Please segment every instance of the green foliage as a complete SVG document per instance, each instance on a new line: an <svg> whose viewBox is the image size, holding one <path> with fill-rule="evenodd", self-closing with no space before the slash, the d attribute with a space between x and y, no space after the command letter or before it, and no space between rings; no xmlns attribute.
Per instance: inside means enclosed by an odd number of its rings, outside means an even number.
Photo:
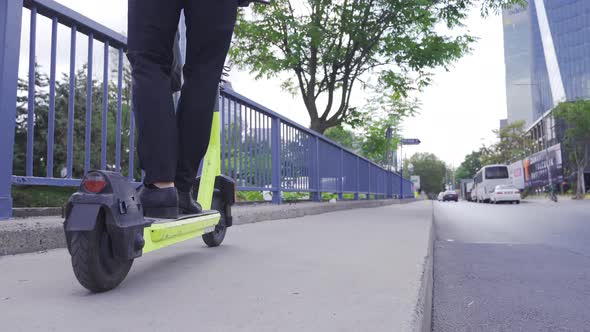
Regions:
<svg viewBox="0 0 590 332"><path fill-rule="evenodd" d="M346 129L341 125L339 125L334 127L328 128L324 133L325 136L347 148L354 149L355 135L353 131Z"/></svg>
<svg viewBox="0 0 590 332"><path fill-rule="evenodd" d="M238 191L236 195L237 197L237 201L240 202L257 202L264 201L264 199L262 193L258 191Z"/></svg>
<svg viewBox="0 0 590 332"><path fill-rule="evenodd" d="M78 188L66 187L29 186L13 186L12 190L13 206L18 208L21 207L63 207L69 198Z"/></svg>
<svg viewBox="0 0 590 332"><path fill-rule="evenodd" d="M399 123L399 118L393 115L386 115L388 116L376 117L366 120L365 125L360 132L360 138L359 142L361 154L366 157L380 164L384 167L388 167L392 166L393 158L393 152L396 150L399 143L399 138L396 134L400 128ZM388 130L391 130L391 138L388 138Z"/></svg>
<svg viewBox="0 0 590 332"><path fill-rule="evenodd" d="M338 195L334 193L322 193L322 197L321 197L323 201L328 201L332 199L338 199Z"/></svg>
<svg viewBox="0 0 590 332"><path fill-rule="evenodd" d="M530 153L532 141L529 135L526 135L525 121L516 121L518 122L511 123L503 129L494 131L500 141L494 146L497 163L509 163L526 157Z"/></svg>
<svg viewBox="0 0 590 332"><path fill-rule="evenodd" d="M483 15L497 11L506 6L524 1L520 0L381 0L359 1L306 0L302 2L291 0L273 0L269 6L256 6L249 15L243 13L239 16L235 34L234 46L230 52L232 60L242 68L248 69L259 77L275 77L282 73L291 73L283 86L300 93L311 120L311 128L322 133L328 128L338 125L350 117L354 111L350 104L353 87L368 88L385 97L380 103L386 103L388 99L405 99L411 90L423 88L429 84L432 69L441 66L446 67L469 51L469 45L475 40L471 35L453 32L443 33L437 27L443 24L450 29L462 26L470 9L479 4Z"/></svg>
<svg viewBox="0 0 590 332"><path fill-rule="evenodd" d="M410 159L410 161L414 167L413 175L417 175L420 176L421 187L422 191L428 194L437 194L444 189L444 182L447 165L432 153L415 153Z"/></svg>
<svg viewBox="0 0 590 332"><path fill-rule="evenodd" d="M468 169L459 169L462 175L471 174L474 168L471 166L479 165L478 169L485 165L496 164L507 164L522 159L531 154L532 141L530 136L526 134L525 121L519 121L512 123L502 129L493 131L499 141L489 146L483 146L477 151L472 152L472 154L467 156L465 161L467 162ZM466 159L470 156L471 160ZM474 161L478 159L479 163Z"/></svg>
<svg viewBox="0 0 590 332"><path fill-rule="evenodd" d="M474 151L466 156L465 159L457 169L455 175L457 179L472 179L480 168L483 166L481 161L482 151Z"/></svg>
<svg viewBox="0 0 590 332"><path fill-rule="evenodd" d="M291 202L303 200L308 200L309 198L309 193L303 192L282 192L282 197L284 201Z"/></svg>
<svg viewBox="0 0 590 332"><path fill-rule="evenodd" d="M562 102L554 109L553 114L555 118L564 122L566 126L564 140L563 144L570 158L575 165L576 169L574 171L577 173L576 196L579 200L585 198L585 188L584 169L588 166L590 157L590 100L580 100L573 102Z"/></svg>

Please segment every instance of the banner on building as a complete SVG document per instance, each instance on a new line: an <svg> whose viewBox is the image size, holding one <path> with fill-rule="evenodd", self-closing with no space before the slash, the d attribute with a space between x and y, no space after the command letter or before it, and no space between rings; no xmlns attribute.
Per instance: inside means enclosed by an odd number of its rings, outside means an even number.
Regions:
<svg viewBox="0 0 590 332"><path fill-rule="evenodd" d="M514 186L520 190L523 190L525 187L525 180L523 162L524 161L520 160L514 163L513 163L508 166L509 172Z"/></svg>
<svg viewBox="0 0 590 332"><path fill-rule="evenodd" d="M563 181L563 169L561 147L559 143L547 149L534 154L523 160L524 178L526 187L541 187L549 184L549 179L551 179L551 183L558 184Z"/></svg>

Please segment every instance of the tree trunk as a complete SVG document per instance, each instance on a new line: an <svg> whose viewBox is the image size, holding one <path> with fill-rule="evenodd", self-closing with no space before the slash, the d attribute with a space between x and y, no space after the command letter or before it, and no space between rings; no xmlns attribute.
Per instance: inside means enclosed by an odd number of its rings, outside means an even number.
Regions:
<svg viewBox="0 0 590 332"><path fill-rule="evenodd" d="M310 129L318 133L323 135L326 129L327 129L325 121L322 121L324 120L317 118L319 119L312 120L310 124Z"/></svg>
<svg viewBox="0 0 590 332"><path fill-rule="evenodd" d="M582 165L578 167L577 176L577 181L576 198L579 199L584 199L585 197L585 184L584 173L585 167Z"/></svg>

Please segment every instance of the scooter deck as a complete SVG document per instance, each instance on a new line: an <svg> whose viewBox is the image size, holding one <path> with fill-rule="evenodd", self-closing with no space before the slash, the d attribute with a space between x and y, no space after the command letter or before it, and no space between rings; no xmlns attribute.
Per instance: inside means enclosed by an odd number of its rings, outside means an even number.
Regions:
<svg viewBox="0 0 590 332"><path fill-rule="evenodd" d="M167 219L163 219L147 218L153 221L152 226L144 228L144 236L145 244L143 250L143 254L194 238L213 231L220 220L220 214L216 211L204 211L203 213L192 215L184 215L175 220Z"/></svg>

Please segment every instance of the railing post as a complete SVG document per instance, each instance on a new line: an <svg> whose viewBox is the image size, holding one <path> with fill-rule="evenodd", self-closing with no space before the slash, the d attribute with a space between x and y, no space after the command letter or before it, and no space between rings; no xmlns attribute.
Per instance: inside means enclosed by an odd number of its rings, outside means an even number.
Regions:
<svg viewBox="0 0 590 332"><path fill-rule="evenodd" d="M371 164L372 163L368 162L368 189L366 199L369 200L371 199L371 179L372 181L371 174Z"/></svg>
<svg viewBox="0 0 590 332"><path fill-rule="evenodd" d="M311 156L310 163L310 179L311 185L314 191L310 193L311 197L311 200L317 202L321 201L321 185L319 167L319 138L316 136L311 136L310 139Z"/></svg>
<svg viewBox="0 0 590 332"><path fill-rule="evenodd" d="M271 128L272 154L272 204L282 204L281 183L281 132L280 134L281 120L278 118L273 118Z"/></svg>
<svg viewBox="0 0 590 332"><path fill-rule="evenodd" d="M344 174L344 151L341 147L340 150L340 170L339 183L339 187L338 200L343 200L344 184L344 178L343 180Z"/></svg>
<svg viewBox="0 0 590 332"><path fill-rule="evenodd" d="M21 30L21 24L23 5L23 0L0 0L0 220L12 217L12 206L11 187L12 183L14 136L16 113L16 103Z"/></svg>
<svg viewBox="0 0 590 332"><path fill-rule="evenodd" d="M354 194L354 198L355 200L359 200L360 184L360 159L358 155L356 157L356 191Z"/></svg>

